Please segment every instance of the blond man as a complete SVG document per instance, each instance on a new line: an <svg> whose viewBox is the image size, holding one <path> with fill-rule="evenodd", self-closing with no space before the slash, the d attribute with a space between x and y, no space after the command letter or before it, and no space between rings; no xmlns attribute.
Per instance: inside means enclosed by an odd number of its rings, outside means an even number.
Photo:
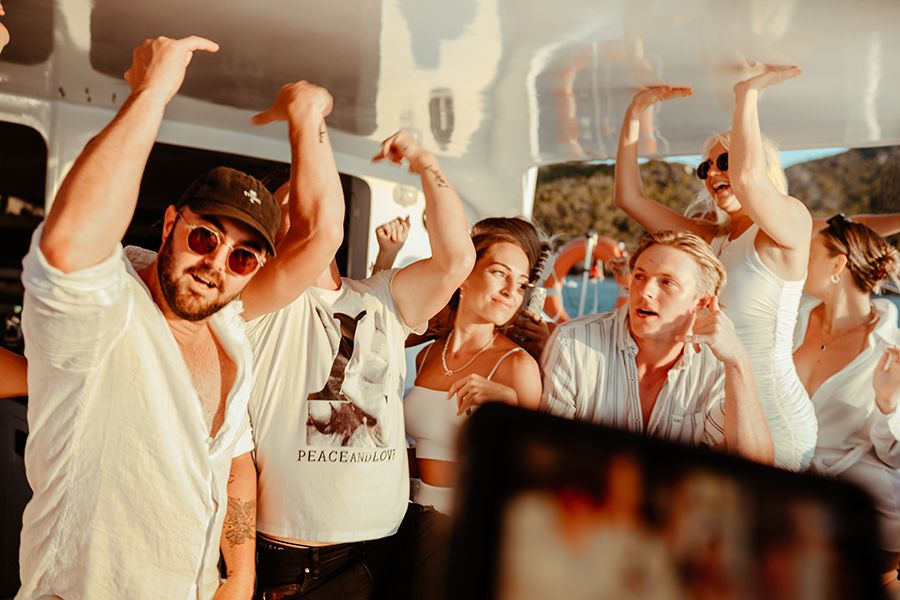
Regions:
<svg viewBox="0 0 900 600"><path fill-rule="evenodd" d="M662 231L645 236L630 261L633 275L628 304L613 312L576 319L556 328L542 355L544 378L542 409L550 413L691 444L721 447L750 459L771 464L773 457L772 442L757 394L747 352L737 337L732 323L719 308L718 296L725 283L725 269L702 238L687 232Z"/></svg>

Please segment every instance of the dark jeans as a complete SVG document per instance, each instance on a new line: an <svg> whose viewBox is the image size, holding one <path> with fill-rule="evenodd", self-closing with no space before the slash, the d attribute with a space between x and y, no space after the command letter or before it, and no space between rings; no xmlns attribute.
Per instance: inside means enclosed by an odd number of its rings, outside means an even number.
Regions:
<svg viewBox="0 0 900 600"><path fill-rule="evenodd" d="M257 600L334 600L438 600L444 596L444 577L449 539L449 518L431 508L410 503L398 532L389 537L367 541L306 548L294 548L261 538L257 538Z"/></svg>

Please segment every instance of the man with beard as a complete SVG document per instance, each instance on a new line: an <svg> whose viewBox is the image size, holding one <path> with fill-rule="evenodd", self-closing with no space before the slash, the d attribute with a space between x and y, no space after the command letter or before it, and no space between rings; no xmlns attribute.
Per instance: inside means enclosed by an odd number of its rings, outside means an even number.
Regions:
<svg viewBox="0 0 900 600"><path fill-rule="evenodd" d="M289 209L298 226L274 250L281 209L260 181L222 166L199 177L165 213L160 254L119 244L135 209L142 173L168 103L180 87L194 51L216 52L217 44L195 36L186 38L146 40L134 53L133 64L125 76L133 91L113 121L87 146L67 176L24 261L25 306L23 323L29 366L29 435L25 467L35 495L24 513L20 556L22 587L17 598L249 598L253 590L255 479L247 407L251 383L251 358L241 311L253 317L291 302L330 261L342 237L343 197L325 126L332 99L324 89L302 82L284 86L263 120L288 120L294 171L314 175L291 182L296 200ZM218 586L219 539L229 573L225 584Z"/></svg>
<svg viewBox="0 0 900 600"><path fill-rule="evenodd" d="M747 352L736 335L733 324L718 306L718 296L725 283L725 270L706 242L692 233L664 231L646 235L629 261L632 273L628 304L612 312L577 319L558 326L546 344L542 359L544 378L542 410L555 414L669 439L692 445L722 446L749 459L771 464L773 459L772 441L761 409Z"/></svg>

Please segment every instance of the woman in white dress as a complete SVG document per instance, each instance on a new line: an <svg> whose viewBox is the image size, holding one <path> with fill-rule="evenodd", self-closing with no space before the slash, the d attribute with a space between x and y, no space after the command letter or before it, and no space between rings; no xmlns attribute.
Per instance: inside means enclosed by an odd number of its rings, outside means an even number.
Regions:
<svg viewBox="0 0 900 600"><path fill-rule="evenodd" d="M824 475L846 479L864 487L873 496L880 524L885 571L891 572L895 582L900 550L900 413L900 333L897 309L890 301L871 297L886 280L900 276L900 253L868 227L839 215L828 220L828 226L814 237L811 248L808 276L796 331L794 358L800 378L812 398L819 425L818 441L811 468Z"/></svg>
<svg viewBox="0 0 900 600"><path fill-rule="evenodd" d="M808 259L812 220L801 201L787 194L787 184L775 146L760 134L757 104L762 89L800 74L796 67L764 66L761 73L734 85L736 103L731 130L711 137L704 146L705 161L696 170L723 219L722 223L686 217L646 196L640 181L637 147L641 114L657 102L690 95L691 89L663 86L645 89L636 94L626 112L617 154L615 185L615 203L650 232L670 229L692 231L712 243L725 266L729 282L720 299L749 353L761 401L775 447L775 465L796 471L808 467L816 442L816 421L812 405L798 377L791 356L791 342Z"/></svg>
<svg viewBox="0 0 900 600"><path fill-rule="evenodd" d="M439 511L450 514L456 474L456 438L459 427L475 407L488 401L498 401L536 409L540 400L542 386L539 367L530 355L500 332L501 328L514 318L522 305L525 290L532 285L545 249L533 225L527 221L515 218L503 219L492 218L489 227L475 226L473 240L477 258L473 270L451 300L448 321L453 327L422 350L416 360L417 374L414 386L404 400L404 413L407 435L415 441L415 462L421 479L412 499L419 504L434 506Z"/></svg>

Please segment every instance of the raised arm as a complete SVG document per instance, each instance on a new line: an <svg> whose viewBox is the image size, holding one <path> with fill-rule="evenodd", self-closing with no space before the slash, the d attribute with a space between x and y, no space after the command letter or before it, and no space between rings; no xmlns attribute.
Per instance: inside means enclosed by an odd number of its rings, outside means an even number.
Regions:
<svg viewBox="0 0 900 600"><path fill-rule="evenodd" d="M729 178L733 192L754 223L780 248L799 251L796 261L789 262L802 264L802 272L805 273L812 223L808 210L802 202L779 191L768 176L758 113L758 100L761 91L766 87L800 75L798 67L772 66L766 65L762 73L738 83L734 87L736 103L733 119L729 152L730 173Z"/></svg>
<svg viewBox="0 0 900 600"><path fill-rule="evenodd" d="M27 395L27 365L25 357L0 347L0 398L7 398Z"/></svg>
<svg viewBox="0 0 900 600"><path fill-rule="evenodd" d="M323 88L304 81L283 85L271 108L253 117L254 124L261 125L278 120L287 121L292 155L288 214L290 228L277 247L277 256L271 258L247 286L241 295L244 305L244 317L248 320L265 313L279 309L293 301L326 269L340 246L343 237L344 197L325 121L332 108L332 96Z"/></svg>
<svg viewBox="0 0 900 600"><path fill-rule="evenodd" d="M216 593L214 600L250 599L253 594L255 574L255 555L257 478L255 466L250 451L233 459L227 488L228 504L220 545L226 568L226 580Z"/></svg>
<svg viewBox="0 0 900 600"><path fill-rule="evenodd" d="M900 213L892 213L890 214L873 214L851 215L852 220L865 225L873 230L879 235L883 237L891 236L900 233ZM827 218L823 218L813 217L813 234L827 226Z"/></svg>
<svg viewBox="0 0 900 600"><path fill-rule="evenodd" d="M156 138L167 105L180 88L188 65L195 51L217 52L219 46L210 40L194 36L176 40L162 37L145 41L134 51L132 67L124 74L132 91L113 121L89 142L69 172L60 188L46 220L40 245L41 251L51 265L64 272L70 272L94 265L109 257L124 235L135 210L141 178L151 149Z"/></svg>
<svg viewBox="0 0 900 600"><path fill-rule="evenodd" d="M410 171L420 176L425 197L425 217L429 227L429 237L432 253L431 257L416 262L398 271L392 280L392 291L398 311L409 326L416 327L426 322L446 305L453 293L468 275L474 265L475 255L460 198L443 173L436 159L417 144L405 132L400 131L383 142L380 152L372 159L376 161L388 158L398 164L407 158Z"/></svg>
<svg viewBox="0 0 900 600"><path fill-rule="evenodd" d="M737 335L732 322L719 308L717 297L712 297L706 314L697 317L691 328L691 334L681 337L680 341L697 344L707 344L714 355L724 366L725 376L724 386L725 404L725 443L728 450L745 458L766 464L774 464L774 446L758 395L756 382L751 367L749 355Z"/></svg>
<svg viewBox="0 0 900 600"><path fill-rule="evenodd" d="M693 92L689 87L657 86L641 90L633 98L626 111L619 139L615 165L614 198L616 206L624 211L633 219L650 232L656 232L662 230L682 230L689 231L708 238L712 232L707 231L696 221L684 216L646 195L641 181L638 160L638 145L642 119L645 112L656 103L680 97L688 96Z"/></svg>

